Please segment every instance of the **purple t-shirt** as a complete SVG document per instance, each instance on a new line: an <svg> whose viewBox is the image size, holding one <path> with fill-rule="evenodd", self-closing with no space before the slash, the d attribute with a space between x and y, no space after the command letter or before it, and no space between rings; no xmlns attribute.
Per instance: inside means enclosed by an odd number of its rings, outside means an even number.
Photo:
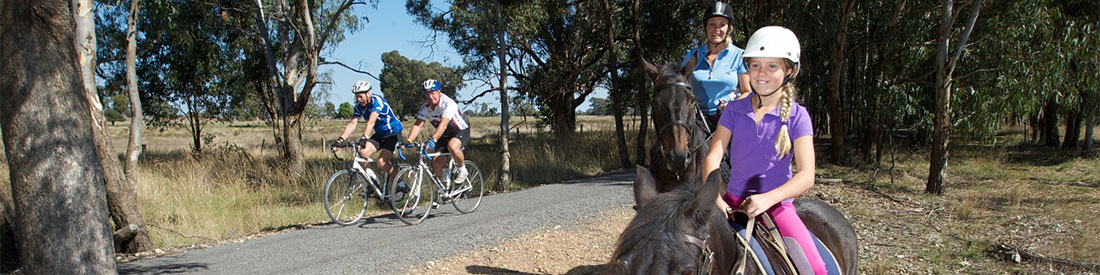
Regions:
<svg viewBox="0 0 1100 275"><path fill-rule="evenodd" d="M792 148L789 154L779 159L775 149L775 144L782 122L780 118L780 108L777 108L763 116L758 126L755 122L751 100L752 96L731 102L723 112L718 124L731 131L729 148L730 176L727 192L734 196L743 199L750 195L768 192L786 183L792 176L791 164L794 153ZM813 131L811 119L805 108L797 103L792 103L789 119L787 123L791 141L803 136L812 135Z"/></svg>

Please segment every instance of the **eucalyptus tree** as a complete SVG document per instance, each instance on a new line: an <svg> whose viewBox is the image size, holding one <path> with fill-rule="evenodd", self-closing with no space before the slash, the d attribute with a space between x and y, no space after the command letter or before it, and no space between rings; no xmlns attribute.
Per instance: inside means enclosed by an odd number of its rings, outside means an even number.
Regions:
<svg viewBox="0 0 1100 275"><path fill-rule="evenodd" d="M345 34L357 32L366 18L358 15L358 6L377 6L377 0L360 1L352 0L262 0L248 1L205 0L200 1L219 8L222 20L248 35L251 41L241 41L243 50L245 74L251 87L257 91L266 111L266 118L272 126L275 143L285 164L293 175L302 175L305 168L302 144L301 121L310 100L315 97L314 90L320 83L318 69L319 65L342 64L338 61L326 61L321 55L331 53L331 46L343 41Z"/></svg>
<svg viewBox="0 0 1100 275"><path fill-rule="evenodd" d="M596 27L603 18L602 13L594 3L581 1L577 2L551 0L520 2L505 1L502 13L510 21L500 24L494 14L496 7L487 2L479 1L451 1L445 10L436 10L427 0L407 1L406 8L422 24L435 31L444 33L451 38L450 43L462 55L470 68L469 74L484 79L499 72L491 65L498 53L498 34L503 24L508 39L504 41L506 48L508 74L516 79L518 91L541 104L542 113L554 132L563 137L570 137L574 131L575 121L575 110L594 90L596 82L601 79L601 58L607 49L599 42L603 34Z"/></svg>
<svg viewBox="0 0 1100 275"><path fill-rule="evenodd" d="M942 19L939 29L938 47L936 57L936 73L935 98L933 126L933 139L928 180L926 186L925 192L935 194L942 195L946 172L948 157L948 146L951 128L950 107L949 103L952 97L953 81L953 73L962 55L969 37L973 30L982 7L983 0L976 0L971 4L970 13L963 24L961 32L953 50L950 42L954 33L956 18L962 14L954 14L954 0L942 0Z"/></svg>
<svg viewBox="0 0 1100 275"><path fill-rule="evenodd" d="M93 117L94 79L88 89L91 64L94 60L94 24L91 19L92 1L41 0L15 3L10 1L0 2L0 37L0 56L0 99L0 127L10 173L14 215L12 226L19 253L20 267L28 274L115 273L115 264L104 187L104 176L96 146L96 122Z"/></svg>
<svg viewBox="0 0 1100 275"><path fill-rule="evenodd" d="M109 139L109 131L103 130L99 132L103 141L98 143L106 182L108 208L115 231L115 247L119 252L133 253L153 249L154 246L136 201L136 188L139 172L138 161L141 130L144 126L144 116L136 77L137 15L140 6L137 0L132 0L128 4L122 1L106 2L98 3L95 15L95 25L97 41L102 41L104 45L96 48L97 62L90 64L98 77L104 78L108 88L99 90L99 96L104 96L103 91L122 91L121 87L125 87L126 94L119 92L113 95L112 106L115 111L128 113L131 119L130 130L124 165L120 169L116 156L105 141ZM104 72L103 67L110 67L114 77L109 78ZM110 66L102 66L105 62Z"/></svg>

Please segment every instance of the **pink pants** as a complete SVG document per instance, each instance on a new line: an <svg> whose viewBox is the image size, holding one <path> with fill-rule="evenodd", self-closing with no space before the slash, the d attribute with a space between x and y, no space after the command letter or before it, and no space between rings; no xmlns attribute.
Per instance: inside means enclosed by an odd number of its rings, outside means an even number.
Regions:
<svg viewBox="0 0 1100 275"><path fill-rule="evenodd" d="M816 247L806 226L798 216L795 208L791 202L784 201L775 205L766 212L772 217L780 234L784 239L790 238L795 240L805 255L812 269L815 274L827 274L825 264ZM723 195L723 200L732 207L736 209L741 204L742 199L729 194Z"/></svg>

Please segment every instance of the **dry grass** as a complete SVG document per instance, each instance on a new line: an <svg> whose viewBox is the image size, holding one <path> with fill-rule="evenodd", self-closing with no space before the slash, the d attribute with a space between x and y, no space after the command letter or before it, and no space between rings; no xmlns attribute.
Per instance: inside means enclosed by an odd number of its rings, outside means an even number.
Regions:
<svg viewBox="0 0 1100 275"><path fill-rule="evenodd" d="M304 179L293 179L280 164L278 152L272 143L272 131L263 121L253 121L210 124L205 133L213 135L214 139L204 146L202 154L191 154L191 135L183 128L151 128L142 133L146 150L142 157L138 191L138 203L143 215L149 224L152 237L158 247L173 247L215 242L296 224L329 221L320 200L324 182L334 170L344 168L347 164L333 159L324 146L343 129L347 120L310 120L303 124L303 145L306 157L307 169ZM602 128L606 130L614 124L609 117L582 117L578 118L579 129L578 140L570 144L554 142L547 129L535 127L534 118L529 117L525 124L521 118L513 118L512 147L513 189L604 173L621 168L615 151L613 132L593 131ZM470 159L478 162L490 180L495 181L499 168L498 136L499 122L494 118L472 118L472 141L466 151ZM111 129L114 152L124 152L129 123L120 123ZM0 162L0 191L10 198L10 186L6 162ZM582 150L574 148L595 148Z"/></svg>
<svg viewBox="0 0 1100 275"><path fill-rule="evenodd" d="M959 266L962 262L973 263L976 259L990 261L990 245L1009 244L1040 255L1086 263L1100 263L1100 228L1100 193L1100 159L1078 157L1079 152L1026 145L995 146L961 144L952 146L945 195L941 197L923 194L928 170L927 151L898 148L895 163L885 162L877 172L825 165L818 171L826 177L844 178L885 194L903 199L902 208L910 203L924 208L929 226L935 226L941 238L916 254L921 261L928 261L946 268L932 273L951 273L974 267ZM869 270L884 271L891 268L889 261L871 261L866 263ZM1046 264L1023 267L1015 272L1052 272ZM846 212L856 219L871 217L873 213ZM1073 273L1081 271L1055 265L1053 270Z"/></svg>

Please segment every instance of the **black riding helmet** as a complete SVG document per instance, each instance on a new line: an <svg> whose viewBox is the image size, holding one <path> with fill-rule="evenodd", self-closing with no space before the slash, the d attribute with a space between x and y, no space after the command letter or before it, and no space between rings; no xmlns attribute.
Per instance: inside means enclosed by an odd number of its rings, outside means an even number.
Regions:
<svg viewBox="0 0 1100 275"><path fill-rule="evenodd" d="M716 1L712 6L708 7L704 15L703 22L706 22L710 17L720 16L726 18L732 25L733 17L733 10L731 6L723 2Z"/></svg>

